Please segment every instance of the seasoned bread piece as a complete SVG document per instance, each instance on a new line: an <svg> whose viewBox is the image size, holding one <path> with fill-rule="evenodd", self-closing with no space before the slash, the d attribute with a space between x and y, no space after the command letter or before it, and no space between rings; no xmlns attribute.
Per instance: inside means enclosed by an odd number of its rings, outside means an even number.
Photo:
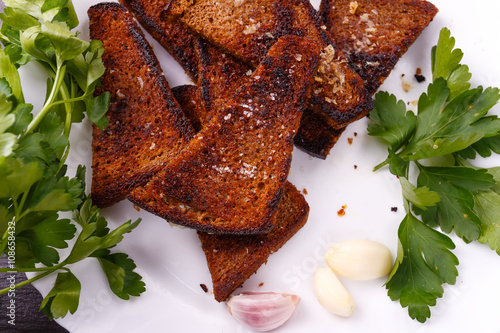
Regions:
<svg viewBox="0 0 500 333"><path fill-rule="evenodd" d="M301 120L300 128L295 137L294 142L296 147L312 156L322 159L326 159L330 151L336 143L344 131L346 127L340 128L334 128L325 122L324 119L317 114L308 109L306 109Z"/></svg>
<svg viewBox="0 0 500 333"><path fill-rule="evenodd" d="M201 98L198 87L193 85L181 85L172 88L172 92L175 98L179 103L181 108L184 112L191 123L193 127L196 132L200 131L205 120L206 111Z"/></svg>
<svg viewBox="0 0 500 333"><path fill-rule="evenodd" d="M372 98L365 88L362 80L351 68L346 57L337 50L328 33L320 27L319 17L308 0L247 0L243 1L227 0L214 1L210 0L172 0L162 14L164 18L174 21L179 20L207 40L252 66L256 66L279 37L289 34L312 38L322 50L320 64L310 99L308 103L312 110L323 116L332 127L340 128L366 115L373 107Z"/></svg>
<svg viewBox="0 0 500 333"><path fill-rule="evenodd" d="M168 4L168 0L119 0L137 19L150 35L158 41L180 64L191 78L196 82L198 75L198 60L195 48L196 39L184 25L179 22L169 22L160 19L160 14L163 8Z"/></svg>
<svg viewBox="0 0 500 333"><path fill-rule="evenodd" d="M208 267L212 277L214 298L219 302L225 301L234 290L243 284L261 265L265 263L270 255L282 247L307 221L309 207L303 196L291 183L287 182L285 186L283 196L278 206L278 210L276 214L276 223L273 229L265 234L248 236L226 235L217 235L199 232L198 234L207 260Z"/></svg>
<svg viewBox="0 0 500 333"><path fill-rule="evenodd" d="M438 11L434 5L423 0L321 0L320 15L339 49L347 55L356 71L363 79L369 92L374 93L383 82L400 58L430 22Z"/></svg>
<svg viewBox="0 0 500 333"><path fill-rule="evenodd" d="M200 38L198 42L198 52L200 61L199 74L199 81L198 85L201 92L201 98L208 113L215 112L224 106L227 100L231 99L238 87L244 84L248 79L252 72L252 68L228 54L223 53L219 48L206 42ZM321 117L309 109L306 109L302 118L300 127L293 141L297 147L313 156L320 158L325 159L333 146L337 141L344 129L336 129L332 127ZM208 114L207 118L211 118Z"/></svg>
<svg viewBox="0 0 500 333"><path fill-rule="evenodd" d="M100 207L109 206L125 198L130 191L137 186L144 185L152 175L159 171L194 135L194 131L174 98L153 52L131 15L123 6L117 3L103 3L91 7L88 12L90 20L90 37L102 41L105 49L103 60L106 70L102 79L102 85L97 92L109 91L111 95L111 104L107 116L110 124L102 131L93 126L92 150L93 154L91 196L94 204Z"/></svg>
<svg viewBox="0 0 500 333"><path fill-rule="evenodd" d="M144 187L131 193L129 199L140 207L163 217L169 221L204 231L216 233L250 234L261 233L270 230L290 167L294 136L298 127L310 85L318 63L319 50L313 40L293 36L285 36L270 49L269 53L255 71L247 83L240 88L225 108L213 115L212 119L190 142L186 148L178 155ZM156 188L160 189L167 206L176 206L178 214L167 211L157 198L152 201L150 194ZM179 214L185 215L186 210L197 216L190 221L178 220ZM214 218L203 219L204 214Z"/></svg>

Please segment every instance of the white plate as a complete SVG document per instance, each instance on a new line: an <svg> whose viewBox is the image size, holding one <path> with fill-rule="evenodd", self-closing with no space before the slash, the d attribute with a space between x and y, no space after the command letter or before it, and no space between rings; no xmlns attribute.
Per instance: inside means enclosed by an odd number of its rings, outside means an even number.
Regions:
<svg viewBox="0 0 500 333"><path fill-rule="evenodd" d="M452 235L457 248L454 252L460 261L457 285L445 286L445 294L432 309L432 317L424 324L411 320L405 309L388 298L383 279L372 281L341 280L356 300L357 306L352 318L340 318L326 312L315 299L312 289L312 275L316 268L325 265L323 255L328 244L349 239L370 239L385 243L396 256L398 225L404 216L399 183L387 170L372 172L374 166L385 159L387 149L374 138L366 136L367 118L349 126L325 162L295 150L289 179L299 190L307 189L306 198L310 205L310 215L306 226L249 279L240 290L296 292L302 299L295 314L278 332L471 332L499 332L498 314L500 310L500 258L486 246L474 242L468 245ZM111 293L95 260L89 259L70 267L83 284L78 312L57 321L72 333L101 332L250 332L232 318L224 304L217 303L211 294L202 291L199 284L206 284L211 291L211 278L195 231L177 228L150 214L136 211L129 202L125 201L103 211L113 228L129 219L143 218L143 223L123 240L116 249L128 253L135 261L147 287L145 294L127 301L120 300ZM412 77L419 66L425 77L430 78L430 48L436 43L440 28L447 26L465 54L463 62L471 67L473 86L500 86L499 41L500 21L497 16L500 11L500 0L459 1L434 0L440 12L402 59L381 88L408 102L414 101L427 86L428 81L419 84ZM72 152L68 161L70 165L85 164L88 168L87 180L90 185L90 125L86 122L74 130L71 138ZM171 86L189 82L183 71L157 43L151 41ZM45 84L43 73L30 64L23 72L23 83L27 88L27 100L39 106L43 97L35 84ZM86 10L97 0L78 0L73 2L79 16L81 37L88 40L88 21ZM35 284L43 295L47 295L53 279ZM402 90L402 73L413 88L407 93ZM500 158L494 157L486 162L491 165L500 165ZM345 216L339 217L336 212L345 204ZM500 106L496 105L492 111L500 114ZM391 207L398 207L398 212L392 212Z"/></svg>

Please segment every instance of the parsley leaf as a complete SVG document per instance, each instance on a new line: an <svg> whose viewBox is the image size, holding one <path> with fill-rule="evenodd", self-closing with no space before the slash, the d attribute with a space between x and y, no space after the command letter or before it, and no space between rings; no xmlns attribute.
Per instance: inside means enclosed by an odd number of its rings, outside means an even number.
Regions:
<svg viewBox="0 0 500 333"><path fill-rule="evenodd" d="M107 124L106 114L110 101L109 92L94 97L94 92L105 70L101 57L104 51L101 41L88 42L78 38L78 33L71 30L79 24L71 0L5 0L6 7L0 17L2 24L0 31L0 40L4 47L0 51L0 227L2 237L0 241L0 253L7 253L13 238L15 242L15 267L0 268L0 271L37 272L36 276L13 287L21 287L53 273L58 273L54 286L42 302L40 309L51 319L62 317L77 310L81 286L79 281L67 267L91 256L99 261L112 290L118 297L125 299L140 295L145 289L140 275L134 272L136 265L126 254L109 251L139 224L140 220L126 222L114 230L109 230L107 222L85 193L85 167L78 166L75 177L68 176L66 161L70 147L69 138L73 123L82 121L85 116L103 130ZM35 60L47 73L46 99L41 109L33 113L33 106L25 102L17 68ZM68 257L61 260L59 250L66 248L72 244ZM60 212L72 212L75 219L60 218ZM0 295L10 291L10 287L0 291Z"/></svg>
<svg viewBox="0 0 500 333"><path fill-rule="evenodd" d="M481 221L474 210L474 194L481 190L487 190L495 185L493 177L484 170L476 170L471 168L461 167L426 167L419 165L420 171L417 182L419 187L425 186L437 193L441 197L441 201L437 203L437 215L439 225L444 232L449 233L454 229L457 235L467 242L478 239L481 234ZM427 222L427 216L423 216L423 221ZM433 225L435 221L432 221L428 224Z"/></svg>
<svg viewBox="0 0 500 333"><path fill-rule="evenodd" d="M375 97L374 115L368 128L370 135L382 138L388 146L388 157L384 162L376 166L375 171L388 164L389 171L400 179L407 216L401 223L398 234L399 240L398 258L386 285L391 299L400 301L402 307L408 307L410 316L422 322L430 317L430 308L443 293L442 283L454 284L457 274L456 266L459 260L449 251L455 247L448 237L433 228L439 227L443 233L454 232L467 243L475 240L486 243L500 254L500 229L498 225L500 201L500 169L482 169L465 162L464 158L474 158L478 155L486 157L494 153L500 153L500 118L487 114L500 99L500 90L496 88L470 87L471 75L467 66L460 63L464 52L454 48L455 40L448 29L443 28L436 46L431 49L431 61L433 80L418 100L418 111L416 115L405 109L405 104L394 96L380 91ZM414 169L416 178L416 186L409 181L410 171ZM438 157L430 163L421 161ZM414 214L420 216L421 220L417 219Z"/></svg>
<svg viewBox="0 0 500 333"><path fill-rule="evenodd" d="M58 273L54 286L44 299L41 304L40 308L49 319L60 318L64 318L69 311L71 314L75 313L78 307L81 288L81 283L70 271L63 273Z"/></svg>
<svg viewBox="0 0 500 333"><path fill-rule="evenodd" d="M404 101L397 101L396 96L388 94L387 92L378 92L376 100L375 98L374 108L370 113L370 118L371 122L368 126L368 131L371 136L377 136L384 140L390 146L393 151L397 151L401 147L403 143L407 142L410 136L412 135L416 125L417 118L412 111L407 111Z"/></svg>
<svg viewBox="0 0 500 333"><path fill-rule="evenodd" d="M137 296L145 291L145 284L141 281L141 277L133 271L136 267L135 263L124 253L119 253L109 254L109 251L105 251L108 253L99 256L97 258L108 279L111 290L119 297L126 300L130 298L130 296Z"/></svg>
<svg viewBox="0 0 500 333"><path fill-rule="evenodd" d="M448 86L450 90L450 98L452 99L470 87L469 81L472 76L467 65L459 64L463 57L463 52L459 49L455 49L455 40L451 35L451 31L446 28L441 29L439 38L436 46L433 47L431 51L431 64L433 81L435 81L439 78L443 78L448 82Z"/></svg>
<svg viewBox="0 0 500 333"><path fill-rule="evenodd" d="M457 258L450 250L456 247L450 238L425 225L409 213L401 223L398 232L399 243L397 256L395 264L386 284L389 297L393 300L399 300L403 307L408 307L410 317L423 323L430 315L430 306L436 305L436 299L442 297L443 293L442 283L454 284L458 275L457 266L459 262Z"/></svg>
<svg viewBox="0 0 500 333"><path fill-rule="evenodd" d="M38 261L47 266L55 264L59 262L59 254L54 248L62 249L68 247L67 241L72 239L74 237L76 230L75 226L71 224L69 219L58 219L57 213L43 220L32 227L20 233L16 236L18 242L26 242L33 255Z"/></svg>
<svg viewBox="0 0 500 333"><path fill-rule="evenodd" d="M404 177L399 178L401 185L404 199L408 201L415 206L423 210L427 210L427 208L435 206L441 200L441 196L437 193L424 186L420 187L416 187L412 184Z"/></svg>

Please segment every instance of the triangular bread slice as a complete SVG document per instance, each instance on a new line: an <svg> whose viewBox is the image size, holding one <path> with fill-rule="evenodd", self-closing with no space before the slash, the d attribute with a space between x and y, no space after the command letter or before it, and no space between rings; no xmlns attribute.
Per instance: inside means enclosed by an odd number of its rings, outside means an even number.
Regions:
<svg viewBox="0 0 500 333"><path fill-rule="evenodd" d="M319 68L313 86L308 104L311 109L321 115L332 127L341 128L366 115L373 107L373 100L365 88L363 81L351 68L348 60L336 46L320 21L316 11L309 0L247 0L243 1L227 0L171 0L162 13L162 18L175 22L181 21L194 32L221 49L254 67L260 62L274 43L282 36L290 34L313 39L322 50Z"/></svg>
<svg viewBox="0 0 500 333"><path fill-rule="evenodd" d="M216 113L207 125L193 138L185 149L178 155L143 188L133 191L128 198L138 206L161 216L172 222L181 224L203 231L218 233L249 234L262 233L270 230L290 167L294 136L298 128L309 90L318 63L319 49L312 40L295 36L285 36L270 49L269 53L253 73L246 84L241 87L225 108ZM166 210L159 200L167 201L167 205L178 207L178 215ZM180 213L184 217L186 210L192 212L195 218L191 221L179 220ZM150 193L155 191L164 197L151 200Z"/></svg>
<svg viewBox="0 0 500 333"><path fill-rule="evenodd" d="M219 302L225 301L234 290L239 287L268 260L269 256L283 246L307 221L309 207L303 196L291 183L287 182L285 186L284 193L278 208L275 225L272 230L265 234L248 236L226 235L218 235L200 232L198 233L212 278L214 298Z"/></svg>
<svg viewBox="0 0 500 333"><path fill-rule="evenodd" d="M175 98L179 103L182 109L191 123L197 133L202 127L204 123L206 115L206 111L204 106L197 86L193 85L178 85L180 86L172 87L172 91Z"/></svg>
<svg viewBox="0 0 500 333"><path fill-rule="evenodd" d="M395 64L432 20L438 11L434 5L423 0L322 0L319 13L325 25L332 36L339 50L343 51L349 58L356 72L362 77L369 92L374 93L393 69Z"/></svg>
<svg viewBox="0 0 500 333"><path fill-rule="evenodd" d="M160 14L162 10L167 4L169 0L119 0L137 19L150 35L158 41L181 65L189 76L196 82L198 78L198 62L197 53L195 47L196 39L184 25L179 22L170 22L160 19Z"/></svg>
<svg viewBox="0 0 500 333"><path fill-rule="evenodd" d="M198 84L202 101L207 113L207 122L210 117L210 114L221 108L227 100L231 98L239 86L243 85L248 79L252 72L252 67L223 52L217 47L199 38L197 46L199 58L199 79ZM300 126L294 139L295 146L314 157L325 159L345 128L337 129L332 127L325 120L310 109L306 108L302 117Z"/></svg>
<svg viewBox="0 0 500 333"><path fill-rule="evenodd" d="M103 3L91 7L88 12L90 23L90 36L103 42L105 50L102 58L106 69L99 92L107 91L111 92L111 103L107 116L110 124L102 131L94 126L92 136L92 175L91 196L94 204L100 207L109 206L125 198L131 190L137 186L143 185L189 142L194 135L194 131L177 102L175 100L154 54L132 15L119 3Z"/></svg>

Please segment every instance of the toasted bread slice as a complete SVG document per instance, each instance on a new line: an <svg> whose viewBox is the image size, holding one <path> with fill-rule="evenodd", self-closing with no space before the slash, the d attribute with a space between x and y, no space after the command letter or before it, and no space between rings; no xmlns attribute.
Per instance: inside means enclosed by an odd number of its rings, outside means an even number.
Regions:
<svg viewBox="0 0 500 333"><path fill-rule="evenodd" d="M119 0L123 5L127 7L149 34L159 42L179 63L190 77L196 82L198 77L198 62L197 53L195 49L196 38L191 33L184 25L179 22L169 22L160 19L160 14L163 8L168 4L168 0Z"/></svg>
<svg viewBox="0 0 500 333"><path fill-rule="evenodd" d="M307 221L309 207L303 196L291 183L287 182L285 186L283 196L278 206L278 210L276 214L276 223L273 229L265 234L248 236L226 235L217 235L199 232L198 234L207 260L208 267L212 277L214 298L219 302L225 301L233 291L241 285L267 261L268 257L282 247Z"/></svg>
<svg viewBox="0 0 500 333"><path fill-rule="evenodd" d="M252 72L252 68L248 65L243 63L232 56L224 53L217 47L208 43L200 38L198 42L198 52L200 61L199 74L199 81L198 85L201 92L201 98L208 113L212 112L223 107L227 100L231 99L238 87L244 84L248 79ZM320 158L325 159L333 146L337 141L344 129L336 129L332 127L321 117L309 109L306 109L302 118L300 127L294 139L295 145L302 150L311 155Z"/></svg>
<svg viewBox="0 0 500 333"><path fill-rule="evenodd" d="M309 90L319 60L319 49L313 40L292 36L285 36L270 49L269 53L255 71L247 83L240 88L225 108L215 114L207 125L190 142L186 148L178 155L143 188L132 192L128 198L140 207L163 217L172 222L181 224L203 231L218 233L249 234L262 233L270 230L290 167L294 136L298 128ZM178 214L166 211L158 199L152 201L150 195L156 187L170 206L176 206ZM179 221L179 214L185 215L186 210L199 217L190 221ZM204 214L214 218L203 219Z"/></svg>
<svg viewBox="0 0 500 333"><path fill-rule="evenodd" d="M325 122L324 119L314 112L308 109L306 109L301 120L301 124L298 132L294 139L294 142L296 147L312 156L322 159L326 159L330 151L337 142L346 127L340 128L334 128Z"/></svg>
<svg viewBox="0 0 500 333"><path fill-rule="evenodd" d="M423 0L322 0L320 7L320 16L331 34L338 48L347 55L356 71L363 79L369 92L374 93L389 74L399 59L427 26L439 10L432 4Z"/></svg>
<svg viewBox="0 0 500 333"><path fill-rule="evenodd" d="M346 57L336 49L330 36L321 26L317 13L308 0L248 0L244 1L222 0L215 2L211 0L171 0L161 16L168 20L181 21L193 31L232 55L254 67L260 62L279 37L289 34L312 38L322 50L319 68L308 104L312 110L323 116L332 127L340 128L366 115L373 107L373 100L365 88L363 81L351 68Z"/></svg>
<svg viewBox="0 0 500 333"><path fill-rule="evenodd" d="M201 130L202 126L205 121L206 111L201 98L198 87L193 85L181 85L172 88L172 91L175 98L179 103L182 109L191 123L195 131L197 132Z"/></svg>
<svg viewBox="0 0 500 333"><path fill-rule="evenodd" d="M90 20L90 36L103 42L105 50L102 58L106 69L98 93L108 90L111 94L111 104L107 116L110 124L102 131L93 126L92 150L93 154L92 166L93 170L91 192L93 203L100 207L109 206L125 198L130 191L137 186L143 185L175 155L185 146L194 135L194 131L174 98L152 50L130 13L119 3L103 3L91 7L88 12Z"/></svg>

